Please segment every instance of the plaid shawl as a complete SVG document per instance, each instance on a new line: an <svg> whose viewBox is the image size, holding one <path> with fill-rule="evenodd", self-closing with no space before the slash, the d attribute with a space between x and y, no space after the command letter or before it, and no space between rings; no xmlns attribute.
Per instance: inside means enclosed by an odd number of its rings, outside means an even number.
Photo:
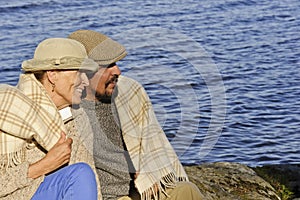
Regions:
<svg viewBox="0 0 300 200"><path fill-rule="evenodd" d="M26 149L33 139L47 151L51 149L58 140L60 136L59 133L64 130L63 122L54 103L50 99L40 82L38 82L32 74L21 74L17 88L6 84L0 84L0 166L0 170L17 165L25 161L26 157L25 156Z"/></svg>
<svg viewBox="0 0 300 200"><path fill-rule="evenodd" d="M139 174L135 180L135 184L143 200L146 199L151 199L152 194L156 200L160 192L165 192L165 188L170 188L175 187L176 182L181 181L188 181L188 178L176 154L159 124L154 113L151 102L146 92L142 86L134 80L121 76L120 76L114 96L125 143L135 168ZM155 191L155 184L158 184L158 192Z"/></svg>

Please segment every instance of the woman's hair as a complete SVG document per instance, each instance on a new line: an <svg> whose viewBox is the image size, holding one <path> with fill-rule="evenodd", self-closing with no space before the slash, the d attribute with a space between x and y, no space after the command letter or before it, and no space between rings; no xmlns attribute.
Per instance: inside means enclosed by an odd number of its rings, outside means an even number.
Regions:
<svg viewBox="0 0 300 200"><path fill-rule="evenodd" d="M32 73L34 74L34 75L37 80L42 83L44 77L44 73L45 75L46 71L37 71Z"/></svg>

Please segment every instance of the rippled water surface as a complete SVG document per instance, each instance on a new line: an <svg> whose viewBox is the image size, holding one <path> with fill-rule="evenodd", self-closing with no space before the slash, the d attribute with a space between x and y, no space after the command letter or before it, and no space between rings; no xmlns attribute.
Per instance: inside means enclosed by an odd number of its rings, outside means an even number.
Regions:
<svg viewBox="0 0 300 200"><path fill-rule="evenodd" d="M22 61L32 57L36 45L42 40L49 37L65 37L70 33L78 29L92 29L108 35L125 45L129 53L126 58L118 63L124 74L134 78L144 85L151 98L159 120L181 160L186 164L222 161L238 162L253 165L288 163L300 163L300 79L299 68L300 46L300 1L296 0L273 1L269 0L254 1L250 0L217 0L203 1L193 0L177 1L173 0L141 1L126 0L122 1L109 0L111 1L85 0L69 1L43 0L39 1L29 0L13 0L0 4L0 83L16 84Z"/></svg>

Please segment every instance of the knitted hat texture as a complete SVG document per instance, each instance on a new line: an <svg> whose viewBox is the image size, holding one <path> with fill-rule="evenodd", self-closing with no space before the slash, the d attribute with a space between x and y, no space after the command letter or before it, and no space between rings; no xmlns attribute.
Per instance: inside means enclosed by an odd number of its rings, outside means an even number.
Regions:
<svg viewBox="0 0 300 200"><path fill-rule="evenodd" d="M93 59L96 62L100 65L109 65L118 61L124 58L127 54L125 47L117 42L113 40L105 35L95 31L89 30L77 30L69 35L68 38L74 39L83 44L87 52L89 58Z"/></svg>

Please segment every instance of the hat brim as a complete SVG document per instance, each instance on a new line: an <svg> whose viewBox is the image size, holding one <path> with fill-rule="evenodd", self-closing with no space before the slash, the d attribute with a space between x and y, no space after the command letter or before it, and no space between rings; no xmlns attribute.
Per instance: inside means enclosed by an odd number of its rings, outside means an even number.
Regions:
<svg viewBox="0 0 300 200"><path fill-rule="evenodd" d="M56 59L47 59L43 60L39 59L33 59L27 60L22 63L22 70L25 72L48 71L46 70L78 70L93 71L97 71L99 67L99 66L94 60L87 58L62 57L64 58Z"/></svg>

